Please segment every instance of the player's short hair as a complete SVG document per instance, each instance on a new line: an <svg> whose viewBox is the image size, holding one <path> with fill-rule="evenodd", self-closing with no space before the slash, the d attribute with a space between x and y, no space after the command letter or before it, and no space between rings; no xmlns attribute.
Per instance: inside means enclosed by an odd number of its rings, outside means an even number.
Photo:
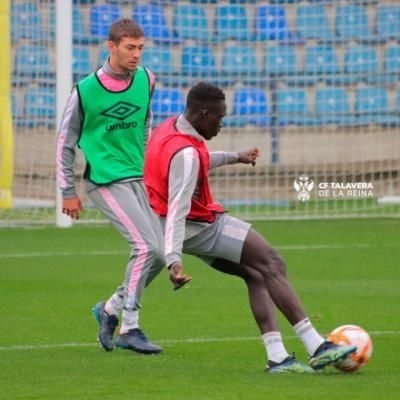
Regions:
<svg viewBox="0 0 400 400"><path fill-rule="evenodd" d="M194 109L207 106L207 104L214 103L221 101L225 101L225 95L223 91L217 86L207 82L200 82L192 86L187 95L186 102L186 108L190 109Z"/></svg>
<svg viewBox="0 0 400 400"><path fill-rule="evenodd" d="M127 18L123 18L116 21L112 23L109 29L109 33L108 40L114 42L115 44L119 44L123 37L128 37L137 39L145 36L142 27L136 23L132 20Z"/></svg>

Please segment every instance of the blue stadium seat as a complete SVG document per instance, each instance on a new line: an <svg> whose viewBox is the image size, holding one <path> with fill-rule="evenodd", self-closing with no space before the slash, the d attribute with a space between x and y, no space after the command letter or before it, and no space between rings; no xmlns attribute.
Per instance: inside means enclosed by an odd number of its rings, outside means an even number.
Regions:
<svg viewBox="0 0 400 400"><path fill-rule="evenodd" d="M229 46L224 48L223 52L221 72L221 78L224 84L230 85L239 80L245 83L255 83L257 80L258 69L256 56L254 48L251 46Z"/></svg>
<svg viewBox="0 0 400 400"><path fill-rule="evenodd" d="M310 114L307 100L306 91L302 89L282 89L277 91L277 109L280 125L314 125L315 119Z"/></svg>
<svg viewBox="0 0 400 400"><path fill-rule="evenodd" d="M342 126L348 126L357 125L357 119L351 112L348 93L346 89L340 88L326 88L316 90L315 107L316 116L319 125L327 125L334 124Z"/></svg>
<svg viewBox="0 0 400 400"><path fill-rule="evenodd" d="M266 49L263 59L263 65L262 74L275 79L280 78L290 85L296 85L302 78L303 72L297 59L295 48L292 46L280 45L278 46L271 46Z"/></svg>
<svg viewBox="0 0 400 400"><path fill-rule="evenodd" d="M165 119L171 117L169 116L177 115L183 112L185 107L185 99L183 95L180 90L176 89L156 89L153 96L152 101L152 108L154 119L153 126L156 126Z"/></svg>
<svg viewBox="0 0 400 400"><path fill-rule="evenodd" d="M244 6L227 5L225 6L220 6L216 9L216 13L214 23L216 35L219 41L232 40L237 40L244 41L251 40L251 34L248 25L248 19L246 9Z"/></svg>
<svg viewBox="0 0 400 400"><path fill-rule="evenodd" d="M351 3L356 4L368 5L377 4L379 3L379 0L349 0Z"/></svg>
<svg viewBox="0 0 400 400"><path fill-rule="evenodd" d="M16 50L14 69L14 73L17 81L21 84L29 83L32 79L36 79L40 84L42 80L54 77L54 69L50 64L48 48L41 46L35 46L19 45Z"/></svg>
<svg viewBox="0 0 400 400"><path fill-rule="evenodd" d="M98 54L97 61L97 67L101 67L105 62L108 58L110 54L109 55L109 50L107 45L103 45L100 50ZM142 54L143 55L145 52L142 53Z"/></svg>
<svg viewBox="0 0 400 400"><path fill-rule="evenodd" d="M44 30L40 12L36 4L33 1L22 3L11 2L11 38L13 42L22 39L27 39L38 42L49 39Z"/></svg>
<svg viewBox="0 0 400 400"><path fill-rule="evenodd" d="M15 122L19 117L20 115L20 111L17 97L16 93L12 93L11 96L11 107L12 117Z"/></svg>
<svg viewBox="0 0 400 400"><path fill-rule="evenodd" d="M266 95L261 89L253 88L243 88L235 91L233 105L233 114L224 118L224 125L236 127L241 127L247 125L253 125L263 127L269 126L270 122L270 113Z"/></svg>
<svg viewBox="0 0 400 400"><path fill-rule="evenodd" d="M392 119L388 105L388 95L386 90L381 87L364 87L356 90L355 110L359 115L360 125L380 124L384 125L389 124Z"/></svg>
<svg viewBox="0 0 400 400"><path fill-rule="evenodd" d="M376 22L377 26L377 34L379 39L386 40L393 39L400 40L400 6L382 5L377 8L377 18Z"/></svg>
<svg viewBox="0 0 400 400"><path fill-rule="evenodd" d="M367 80L379 73L378 57L375 48L367 46L355 46L347 49L345 53L344 71L343 82L345 84L354 84L362 80Z"/></svg>
<svg viewBox="0 0 400 400"><path fill-rule="evenodd" d="M140 4L135 7L133 13L133 19L142 26L146 37L155 41L156 42L166 42L179 43L181 39L172 36L167 24L167 19L162 6L158 4Z"/></svg>
<svg viewBox="0 0 400 400"><path fill-rule="evenodd" d="M183 40L190 39L204 41L211 40L213 36L211 30L210 32L207 16L204 7L199 5L185 4L180 4L175 7L173 17L173 24L175 36Z"/></svg>
<svg viewBox="0 0 400 400"><path fill-rule="evenodd" d="M188 46L183 49L181 62L182 68L182 74L179 78L179 84L186 86L190 86L194 80L203 79L211 82L217 79L218 73L216 66L216 61L214 53L211 47L200 47Z"/></svg>
<svg viewBox="0 0 400 400"><path fill-rule="evenodd" d="M336 34L338 39L346 41L353 39L364 41L373 41L374 38L371 32L365 7L359 6L347 5L345 6L338 6L336 10L336 20L335 18Z"/></svg>
<svg viewBox="0 0 400 400"><path fill-rule="evenodd" d="M315 46L306 48L304 78L305 84L312 84L319 80L325 79L329 83L336 80L339 75L340 78L340 69L337 56L332 46Z"/></svg>
<svg viewBox="0 0 400 400"><path fill-rule="evenodd" d="M48 88L32 88L27 91L24 97L24 117L20 120L19 124L26 127L33 128L41 125L45 125L49 128L55 128L56 122L56 98L55 91Z"/></svg>
<svg viewBox="0 0 400 400"><path fill-rule="evenodd" d="M86 47L79 46L81 47L73 47L73 63L72 65L73 79L75 83L79 81L89 75L92 71L89 48L85 46Z"/></svg>
<svg viewBox="0 0 400 400"><path fill-rule="evenodd" d="M108 31L110 26L113 22L121 17L120 9L118 5L112 4L114 5L93 5L90 12L91 28L91 33L95 38L102 39L107 39L108 35Z"/></svg>
<svg viewBox="0 0 400 400"><path fill-rule="evenodd" d="M178 69L174 63L171 50L169 47L159 46L155 46L151 47L146 47L142 54L141 63L143 66L149 68L156 76L157 81L161 80L164 84L168 85L173 82L178 73Z"/></svg>
<svg viewBox="0 0 400 400"><path fill-rule="evenodd" d="M391 46L386 49L385 60L385 72L387 76L386 81L391 84L400 81L400 46Z"/></svg>
<svg viewBox="0 0 400 400"><path fill-rule="evenodd" d="M323 5L300 5L297 7L296 22L297 32L301 38L305 40L316 39L325 42L332 42L336 38L330 26L329 20L326 11L326 7Z"/></svg>
<svg viewBox="0 0 400 400"><path fill-rule="evenodd" d="M296 43L301 41L290 29L287 21L286 12L284 6L273 5L267 6L262 5L256 8L255 21L255 40L275 40L288 43Z"/></svg>
<svg viewBox="0 0 400 400"><path fill-rule="evenodd" d="M190 0L191 3L195 3L208 4L213 4L217 3L217 0Z"/></svg>

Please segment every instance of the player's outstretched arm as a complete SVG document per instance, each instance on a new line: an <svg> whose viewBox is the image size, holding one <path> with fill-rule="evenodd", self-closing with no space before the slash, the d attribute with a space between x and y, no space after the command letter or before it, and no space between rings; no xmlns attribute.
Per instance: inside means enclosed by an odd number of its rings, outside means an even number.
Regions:
<svg viewBox="0 0 400 400"><path fill-rule="evenodd" d="M182 263L177 261L172 264L169 268L169 276L171 281L173 285L173 289L175 290L179 289L192 280L192 277L187 275L183 273L183 268Z"/></svg>
<svg viewBox="0 0 400 400"><path fill-rule="evenodd" d="M254 166L256 165L256 160L259 156L260 152L257 146L250 149L240 152L239 153L238 163L251 164Z"/></svg>

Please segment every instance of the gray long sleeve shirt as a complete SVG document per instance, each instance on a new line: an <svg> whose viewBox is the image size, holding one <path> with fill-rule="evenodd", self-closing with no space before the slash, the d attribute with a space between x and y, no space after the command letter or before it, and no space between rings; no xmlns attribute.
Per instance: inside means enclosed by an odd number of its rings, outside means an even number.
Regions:
<svg viewBox="0 0 400 400"><path fill-rule="evenodd" d="M76 147L79 141L81 133L81 126L83 119L83 113L80 105L78 93L76 87L74 87L68 99L63 115L59 131L57 143L57 172L59 183L63 198L69 198L76 195L74 166L76 154ZM102 83L108 90L115 91L119 91L128 87L134 75L134 71L125 74L113 71L107 59L107 61L96 73ZM152 116L150 103L149 107L150 111L145 122L145 132L144 139L146 145L151 131ZM150 78L151 95L153 93L155 84L155 79L153 74L147 68L146 70ZM86 190L89 192L99 186L86 179ZM132 178L131 180L142 178Z"/></svg>
<svg viewBox="0 0 400 400"><path fill-rule="evenodd" d="M203 230L210 226L210 224L201 222L190 222L190 225L186 225L186 218L190 211L192 197L199 199L201 184L198 177L199 175L200 162L198 152L192 147L186 147L175 154L170 163L169 178L168 207L168 213L165 222L165 230L166 234L165 243L165 249L167 264L168 265L181 260L182 254L183 241L198 234ZM223 165L237 163L239 156L237 152L210 152L210 170ZM204 139L182 115L179 115L176 125L177 129L182 133L190 135L203 142Z"/></svg>

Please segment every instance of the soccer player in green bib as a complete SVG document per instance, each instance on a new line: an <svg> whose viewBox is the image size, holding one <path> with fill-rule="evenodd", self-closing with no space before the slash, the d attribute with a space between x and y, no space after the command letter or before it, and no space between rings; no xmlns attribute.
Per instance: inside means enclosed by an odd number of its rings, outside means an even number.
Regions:
<svg viewBox="0 0 400 400"><path fill-rule="evenodd" d="M75 174L74 170L75 150L78 145L82 151L86 161L84 176L88 195L93 202L112 223L129 243L131 250L126 269L124 282L107 301L96 304L93 310L99 325L99 339L105 351L111 351L115 346L145 354L156 354L162 351L160 347L150 342L139 327L140 300L144 289L157 275L165 265L162 230L159 221L150 208L143 182L144 151L151 129L152 116L150 103L154 87L155 78L151 71L139 65L145 41L143 28L129 19L121 19L110 25L108 43L110 55L102 67L78 83L73 89L66 105L59 132L57 144L57 172L63 199L62 206L63 212L73 218L78 219L83 207L75 188ZM118 315L122 310L122 322L118 336L114 339L114 333L119 324Z"/></svg>

